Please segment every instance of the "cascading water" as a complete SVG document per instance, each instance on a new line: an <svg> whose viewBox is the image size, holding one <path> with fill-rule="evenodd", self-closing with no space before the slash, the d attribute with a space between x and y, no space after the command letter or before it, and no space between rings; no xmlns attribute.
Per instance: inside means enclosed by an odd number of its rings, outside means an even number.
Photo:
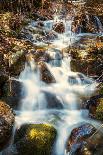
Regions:
<svg viewBox="0 0 103 155"><path fill-rule="evenodd" d="M47 122L54 113L57 115L59 114L59 117L64 120L64 124L63 122L59 122L57 126L56 126L58 133L56 144L54 148L54 153L52 154L60 155L64 155L66 154L65 149L66 142L71 130L72 130L72 126L83 121L87 122L86 121L82 116L82 111L78 110L80 109L81 99L83 97L87 98L91 96L91 94L95 91L96 85L92 80L80 73L76 73L71 71L70 64L71 59L70 56L68 56L63 58L60 68L54 65L47 64L48 67L51 72L55 78L56 79L56 83L49 85L41 85L41 82L38 77L38 72L35 71L35 67L32 67L33 61L28 65L25 66L25 70L21 73L19 80L23 82L24 88L23 93L25 94L22 103L21 112L20 116L17 116L16 121L20 123L31 122L35 123L42 122ZM47 108L45 103L49 104L49 103L46 99L44 93L41 92L46 91L55 94L55 96L59 97L60 101L61 99L63 104L63 109L61 110L53 109L47 109ZM43 105L41 107L41 109L39 105ZM34 115L36 116L34 120Z"/></svg>
<svg viewBox="0 0 103 155"><path fill-rule="evenodd" d="M83 73L73 72L71 69L71 56L67 54L63 53L63 49L71 44L75 40L73 35L74 35L72 31L72 23L73 19L72 18L68 21L69 20L61 20L65 26L65 32L61 34L56 33L57 37L53 41L49 40L51 45L50 49L48 45L48 49L46 52L51 56L51 60L48 64L47 62L46 64L48 68L54 77L56 81L56 82L49 85L42 82L40 78L40 72L38 68L33 59L31 59L26 63L24 71L20 74L19 81L22 82L23 86L22 93L23 99L21 100L21 104L20 109L17 113L16 120L16 126L21 125L21 124L30 122L35 123L46 123L50 122L52 123L52 118L56 116L55 115L59 116L62 121L58 121L56 125L52 124L56 127L58 134L55 146L53 151L53 155L69 155L69 153L65 151L66 142L72 130L74 125L78 123L85 122L89 122L89 121L95 124L95 122L88 119L87 120L88 113L87 111L87 116L83 117L83 110L81 110L82 99L84 98L88 98L94 93L96 89L97 83L90 78L82 74ZM45 93L49 93L55 95L63 106L62 110L56 108L52 109L46 108L49 103L49 102L45 96ZM44 22L43 28L47 31L52 31L53 25L53 24L59 20L57 16L56 16L55 20L45 21ZM96 18L99 28L101 28L101 25L97 18ZM32 27L37 27L36 23L32 23ZM34 44L38 45L38 41Z"/></svg>
<svg viewBox="0 0 103 155"><path fill-rule="evenodd" d="M54 116L54 114L59 115L60 118L63 119L63 122L58 122L55 126L58 132L58 136L56 142L53 152L53 155L65 155L70 154L65 151L65 147L67 139L70 133L73 128L73 125L84 121L87 122L87 121L82 115L83 113L81 109L82 99L83 98L89 98L94 92L96 88L97 84L91 79L80 73L73 72L72 73L70 64L71 62L71 56L62 52L63 48L67 47L72 43L73 35L74 35L72 31L72 19L70 20L61 20L61 22L63 22L65 26L65 32L62 34L58 34L56 33L58 37L51 42L49 43L53 45L54 49L48 47L48 51L47 52L51 57L51 59L50 63L46 64L48 68L54 77L56 81L57 82L49 85L47 85L43 84L40 79L39 72L33 67L31 66L35 66L33 60L32 62L30 61L28 66L26 63L25 69L21 74L19 80L23 82L24 88L23 90L24 98L22 101L20 116L17 116L16 121L17 119L17 124L21 122L21 124L26 122L41 123L50 121ZM48 109L47 106L49 103L45 96L45 92L51 93L53 94L59 99L63 106L63 110L52 109ZM46 21L44 22L44 26L45 30L51 31L55 22L59 22L60 21L57 15L55 19L55 20L50 21ZM34 120L34 115L36 116Z"/></svg>

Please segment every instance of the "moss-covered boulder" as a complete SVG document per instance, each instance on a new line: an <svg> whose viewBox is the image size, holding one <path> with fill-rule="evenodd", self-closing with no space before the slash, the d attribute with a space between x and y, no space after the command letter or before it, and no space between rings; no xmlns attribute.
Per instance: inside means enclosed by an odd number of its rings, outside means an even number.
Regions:
<svg viewBox="0 0 103 155"><path fill-rule="evenodd" d="M1 101L0 102L0 151L7 145L9 141L12 134L13 125L14 121L14 116L12 110L10 108L5 102Z"/></svg>
<svg viewBox="0 0 103 155"><path fill-rule="evenodd" d="M56 137L56 129L52 126L48 124L24 124L26 125L22 125L16 132L14 139L14 144L16 147L17 153L18 151L17 155L25 155L23 154L28 155L51 155Z"/></svg>
<svg viewBox="0 0 103 155"><path fill-rule="evenodd" d="M103 99L102 97L99 101L99 105L97 106L96 113L96 118L102 121L103 121Z"/></svg>

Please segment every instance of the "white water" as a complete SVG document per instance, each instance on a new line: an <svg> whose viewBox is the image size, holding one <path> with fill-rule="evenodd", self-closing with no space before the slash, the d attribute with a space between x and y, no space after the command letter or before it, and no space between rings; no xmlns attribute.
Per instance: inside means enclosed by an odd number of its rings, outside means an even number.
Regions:
<svg viewBox="0 0 103 155"><path fill-rule="evenodd" d="M24 70L21 74L19 80L23 82L23 92L22 92L24 96L23 100L21 102L21 108L19 112L17 112L18 116L16 118L17 127L18 126L22 125L21 124L30 122L33 123L52 123L56 128L58 132L58 135L54 149L54 154L59 155L65 155L70 154L65 151L65 147L67 139L74 125L81 122L85 122L89 121L87 118L87 120L83 117L83 113L86 113L86 111L83 112L81 109L82 99L85 98L89 98L95 92L97 84L91 79L80 73L73 72L71 71L71 67L70 65L71 59L70 55L66 54L67 53L62 53L64 48L67 47L74 42L74 35L71 30L72 20L68 21L64 20L62 20L65 26L65 33L61 34L58 34L58 38L53 40L51 43L55 49L49 48L48 49L47 53L51 55L52 60L50 63L46 64L48 68L54 77L56 81L57 82L49 85L48 85L42 82L41 83L39 72L37 68L37 66L35 66L35 62L31 61L30 61L28 65L27 63ZM54 109L48 109L47 106L49 102L45 97L45 92L51 93L55 95L63 105L63 109L62 110ZM55 21L50 21L44 22L45 28L49 31L51 31L54 23L60 21L57 15L54 20ZM55 120L55 116L57 116L61 119L57 121L56 120L56 124L54 124Z"/></svg>
<svg viewBox="0 0 103 155"><path fill-rule="evenodd" d="M61 67L57 67L53 65L47 64L48 67L52 74L55 78L56 79L56 83L55 84L47 85L42 85L39 76L39 72L35 70L34 66L32 69L33 63L32 65L33 61L27 65L27 63L24 70L21 74L19 80L22 81L24 86L23 93L25 97L22 101L22 104L20 112L16 118L17 127L24 123L30 123L28 122L35 123L50 123L55 117L55 115L59 116L63 121L58 122L57 125L54 125L58 131L58 135L55 148L54 151L57 155L65 155L65 145L68 137L72 129L72 126L76 124L84 121L86 122L84 118L82 116L82 111L80 110L81 102L82 104L82 99L83 97L87 98L91 96L94 92L96 88L96 84L90 79L82 74L73 72L71 71L70 64L71 58L69 57L65 57L62 61ZM55 94L55 96L61 100L63 104L64 110L60 110L54 109L55 110L50 109L46 109L47 101L43 92L44 91L46 91ZM68 77L71 77L71 79L68 83ZM89 81L89 85L85 82L85 81ZM83 79L80 79L80 75L81 75ZM81 81L84 80L84 82Z"/></svg>
<svg viewBox="0 0 103 155"><path fill-rule="evenodd" d="M88 77L87 77L81 73L72 72L71 70L71 66L70 65L71 59L70 55L66 54L63 53L63 49L68 46L72 44L75 40L76 35L72 33L72 19L68 21L64 20L60 20L64 23L65 27L65 33L61 34L57 34L58 37L50 42L56 50L53 52L51 48L48 49L47 53L49 53L53 60L48 64L46 64L48 68L54 77L56 81L56 83L48 85L42 82L41 83L39 70L37 68L33 59L26 63L24 71L20 74L19 81L23 83L23 87L22 91L23 99L21 100L21 104L20 111L17 111L16 121L16 125L17 127L23 124L24 123L49 123L53 124L56 128L58 132L58 136L56 142L56 144L54 150L54 154L59 155L66 155L70 153L66 153L65 148L66 142L73 128L73 126L81 122L89 122L94 123L87 119L88 113L87 114L87 116L83 117L83 113L87 112L81 110L82 99L85 98L89 98L95 92L97 84L93 80ZM45 97L45 93L43 92L53 93L61 102L63 106L63 110L53 109L47 109L47 104L49 104ZM48 31L52 31L53 24L60 21L57 15L54 20L52 20L44 22L44 28ZM58 116L60 120L57 120L55 125L53 122L55 121L55 116ZM36 45L40 44L40 42L36 42ZM36 22L32 27L36 26Z"/></svg>

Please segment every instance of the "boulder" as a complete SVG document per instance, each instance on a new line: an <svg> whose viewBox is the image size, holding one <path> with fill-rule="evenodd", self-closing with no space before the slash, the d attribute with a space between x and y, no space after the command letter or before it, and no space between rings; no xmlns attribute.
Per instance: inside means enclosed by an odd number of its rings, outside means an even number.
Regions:
<svg viewBox="0 0 103 155"><path fill-rule="evenodd" d="M46 50L40 49L42 50L39 49L35 51L37 52L34 53L34 58L35 62L43 61L47 62L51 59L50 58L49 54L44 51Z"/></svg>
<svg viewBox="0 0 103 155"><path fill-rule="evenodd" d="M29 155L51 155L52 153L53 148L56 137L56 129L52 126L48 124L25 124L21 126L19 130L18 128L15 134L14 141L14 147L16 147L17 155L24 155L22 154ZM15 155L15 152L14 153Z"/></svg>
<svg viewBox="0 0 103 155"><path fill-rule="evenodd" d="M13 81L12 79L8 81L3 85L2 90L2 100L6 101L10 107L12 107L14 109L18 109L19 107L19 103L20 103L22 96L23 98L22 89L22 82L21 82L14 80Z"/></svg>
<svg viewBox="0 0 103 155"><path fill-rule="evenodd" d="M90 76L96 76L98 77L102 75L102 70L103 66L102 61L103 58L102 53L103 49L102 48L98 49L97 47L93 49L89 49L87 52L86 49L83 51L84 54L85 52L85 58L82 53L82 50L78 49L77 50L73 49L73 51L71 51L72 60L71 63L71 67L72 71L81 72L84 74L88 74ZM102 76L101 78L98 80L102 80Z"/></svg>
<svg viewBox="0 0 103 155"><path fill-rule="evenodd" d="M63 22L60 22L53 25L53 30L57 32L58 33L64 33L65 31L65 24L64 26Z"/></svg>
<svg viewBox="0 0 103 155"><path fill-rule="evenodd" d="M3 88L6 82L8 81L9 77L6 75L2 73L0 75L0 96L2 97L4 95Z"/></svg>
<svg viewBox="0 0 103 155"><path fill-rule="evenodd" d="M85 107L85 108L89 109L89 113L90 117L99 119L99 116L100 110L102 115L102 106L101 102L103 98L103 95L102 94L98 94L100 95L93 96L88 100L84 103ZM97 111L97 109L98 109L98 110ZM102 117L101 116L101 118L102 118Z"/></svg>
<svg viewBox="0 0 103 155"><path fill-rule="evenodd" d="M100 100L99 98L99 103L96 109L96 118L102 121L103 121L103 98L101 98Z"/></svg>
<svg viewBox="0 0 103 155"><path fill-rule="evenodd" d="M5 102L1 101L0 102L0 151L8 144L12 135L12 131L14 122L14 116L12 110L10 108Z"/></svg>
<svg viewBox="0 0 103 155"><path fill-rule="evenodd" d="M43 61L39 62L38 65L40 70L41 80L44 81L44 82L49 84L50 83L55 83L56 82L55 79L51 73L46 65Z"/></svg>
<svg viewBox="0 0 103 155"><path fill-rule="evenodd" d="M45 96L45 101L46 99L47 104L46 108L51 109L63 109L63 102L60 97L59 99L55 94L47 92L44 92Z"/></svg>
<svg viewBox="0 0 103 155"><path fill-rule="evenodd" d="M76 128L72 131L68 141L68 145L67 146L69 152L70 150L71 154L72 155L102 155L103 153L103 140L102 142L103 135L103 131L102 126L98 129L97 129L93 126L90 124L87 123L82 125L81 126Z"/></svg>
<svg viewBox="0 0 103 155"><path fill-rule="evenodd" d="M24 53L20 52L21 53L18 53L14 55L12 55L11 62L11 64L9 68L9 72L11 76L19 76L22 71L24 68L26 59Z"/></svg>

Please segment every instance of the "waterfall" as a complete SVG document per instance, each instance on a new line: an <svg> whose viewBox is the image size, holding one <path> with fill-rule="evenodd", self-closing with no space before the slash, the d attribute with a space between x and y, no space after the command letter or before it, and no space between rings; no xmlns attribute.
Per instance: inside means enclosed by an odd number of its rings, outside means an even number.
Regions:
<svg viewBox="0 0 103 155"><path fill-rule="evenodd" d="M72 43L72 34L71 27L72 21L69 21L63 20L65 27L65 32L62 34L58 34L58 38L53 40L52 44L54 48L49 47L46 52L50 55L51 59L49 63L46 63L47 66L49 70L55 79L57 83L49 84L51 85L41 82L40 76L40 70L39 72L37 68L38 68L33 60L26 63L24 71L20 74L19 80L23 82L23 88L22 95L23 93L23 98L21 102L20 116L17 116L16 119L17 123L21 121L21 124L25 122L39 123L47 122L52 119L49 117L52 117L53 119L54 113L59 116L62 120L63 118L63 122L58 122L57 126L56 127L58 134L53 154L60 155L65 155L70 154L65 152L65 150L67 139L68 138L73 126L74 125L83 121L87 121L89 120L85 120L82 116L82 110L80 110L80 106L82 102L82 98L88 98L95 92L96 88L96 83L90 78L89 78L81 73L71 71L71 56L67 53L63 53L63 49ZM52 94L57 98L59 99L60 103L62 103L64 109L60 110L56 109L56 107L53 109L47 108L47 105L51 103L48 101L45 95L45 92ZM47 29L51 29L53 22L49 21L51 23L45 22L45 24L44 24ZM35 114L35 118L33 117Z"/></svg>
<svg viewBox="0 0 103 155"><path fill-rule="evenodd" d="M59 16L56 15L54 20L44 21L43 23L43 27L37 29L38 22L31 22L29 26L30 27L38 31L35 32L36 33L45 31L45 36L50 45L50 46L46 42L43 35L39 36L43 39L39 40L41 41L37 41L36 37L32 33L34 40L33 40L38 47L38 42L40 47L41 43L45 43L47 49L46 52L50 57L50 61L47 63L44 62L51 74L54 78L56 82L48 84L42 81L40 75L40 71L38 66L35 62L33 58L28 56L26 64L24 69L21 73L19 77L18 81L22 82L22 86L23 85L21 94L22 94L21 104L19 110L20 111L16 111L16 125L19 126L25 123L50 123L57 129L57 137L53 152L53 155L69 155L69 152L66 152L66 144L68 137L69 137L74 125L78 123L84 122L88 122L90 120L84 118L82 114L86 111L81 110L81 106L83 98L88 99L93 95L96 90L97 84L94 80L88 77L81 73L73 72L71 68L71 59L72 61L71 54L63 52L65 48L73 44L77 38L76 34L72 33L72 24L73 20L72 16L69 20L63 19L59 19ZM61 34L58 33L53 30L53 24L61 22L60 21L64 24L65 28L65 32ZM100 32L102 32L103 28L101 23L98 17L95 17L96 21L96 25L97 25ZM62 105L62 108L60 109L54 105L54 108L47 106L54 101L54 97L57 105ZM49 40L46 35L47 33L51 34L51 32L58 36L53 39ZM57 121L56 124L51 123L54 118L55 116L59 116L62 121ZM88 20L89 23L89 16L86 16ZM51 94L54 96L50 99ZM77 2L79 1L74 1Z"/></svg>

